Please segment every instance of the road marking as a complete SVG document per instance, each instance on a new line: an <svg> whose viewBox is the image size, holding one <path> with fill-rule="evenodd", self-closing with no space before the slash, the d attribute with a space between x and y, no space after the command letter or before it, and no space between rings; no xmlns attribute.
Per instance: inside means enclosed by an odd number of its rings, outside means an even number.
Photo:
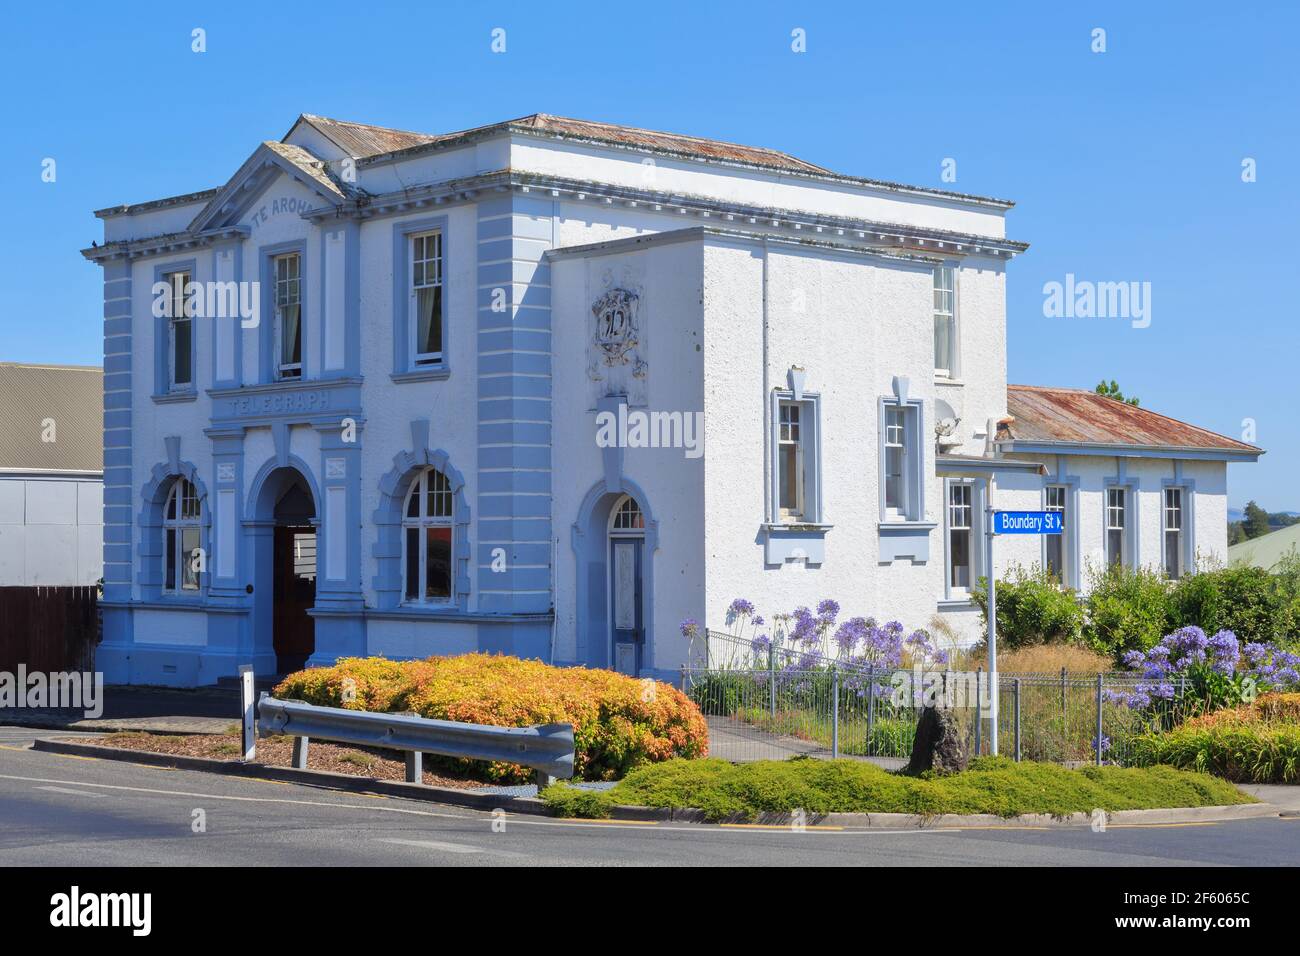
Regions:
<svg viewBox="0 0 1300 956"><path fill-rule="evenodd" d="M791 832L801 832L805 830L838 831L843 831L846 827L827 825L804 825L796 829L792 824L771 824L767 825L747 823L721 823L717 826L728 828L767 830Z"/></svg>
<svg viewBox="0 0 1300 956"><path fill-rule="evenodd" d="M401 845L442 851L451 853L468 854L475 854L485 852L481 849L473 846L435 841L418 840L391 838L382 838L375 841L380 843Z"/></svg>
<svg viewBox="0 0 1300 956"><path fill-rule="evenodd" d="M101 798L105 795L85 791L54 786L38 786L33 789L74 795L95 798Z"/></svg>

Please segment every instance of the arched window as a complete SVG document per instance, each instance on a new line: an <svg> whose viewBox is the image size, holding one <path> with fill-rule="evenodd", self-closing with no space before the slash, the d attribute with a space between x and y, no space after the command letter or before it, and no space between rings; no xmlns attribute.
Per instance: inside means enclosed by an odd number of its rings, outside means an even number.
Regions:
<svg viewBox="0 0 1300 956"><path fill-rule="evenodd" d="M625 495L617 505L612 516L610 530L614 532L643 532L645 528L644 516L636 502L631 496Z"/></svg>
<svg viewBox="0 0 1300 956"><path fill-rule="evenodd" d="M176 593L199 590L199 562L201 505L194 485L185 478L177 478L171 486L163 511L165 569L164 573L164 590Z"/></svg>
<svg viewBox="0 0 1300 956"><path fill-rule="evenodd" d="M451 485L447 477L435 468L426 468L412 483L403 512L403 557L404 601L416 604L447 604L453 597L453 575L454 505Z"/></svg>

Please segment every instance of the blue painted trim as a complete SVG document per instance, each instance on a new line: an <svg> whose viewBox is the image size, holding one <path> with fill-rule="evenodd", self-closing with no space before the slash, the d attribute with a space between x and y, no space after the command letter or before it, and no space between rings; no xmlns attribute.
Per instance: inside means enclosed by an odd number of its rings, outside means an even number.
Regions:
<svg viewBox="0 0 1300 956"><path fill-rule="evenodd" d="M921 522L925 513L925 476L927 472L925 460L929 443L926 441L924 400L908 398L908 379L897 375L894 380L895 393L893 397L879 397L878 402L878 460L879 516L882 525L899 525L911 522ZM886 506L886 451L885 447L886 429L886 408L901 406L913 412L905 417L907 446L913 453L906 458L904 479L906 485L907 505L904 521L890 520ZM883 544L881 560L885 560Z"/></svg>
<svg viewBox="0 0 1300 956"><path fill-rule="evenodd" d="M788 523L815 525L825 523L823 495L823 464L821 434L821 393L804 391L797 403L806 408L811 408L812 416L801 415L801 429L812 432L804 444L805 513L799 520ZM770 398L770 459L768 463L770 474L770 494L769 511L772 526L781 524L779 501L779 457L777 451L779 444L780 425L779 408L783 401L795 402L794 391L787 389L773 389ZM812 481L808 481L810 470Z"/></svg>
<svg viewBox="0 0 1300 956"><path fill-rule="evenodd" d="M429 420L418 420L411 423L413 450L400 452L394 456L392 468L382 478L379 485L380 502L372 517L376 530L376 539L372 552L376 562L376 572L372 581L378 609L391 610L401 606L403 593L403 537L401 533L405 499L413 480L427 467L436 468L447 477L453 492L454 529L453 544L453 585L455 605L461 612L468 609L471 590L469 563L472 552L470 537L470 511L463 475L450 464L450 457L444 450L428 448Z"/></svg>
<svg viewBox="0 0 1300 956"><path fill-rule="evenodd" d="M608 617L609 542L608 525L612 507L625 493L633 498L643 513L645 528L642 566L643 620L645 635L642 669L653 668L657 644L654 623L654 555L659 546L659 522L654 516L648 497L637 483L626 477L621 477L616 488L611 490L603 479L593 485L584 496L571 529L571 546L575 554L576 574L575 589L576 655L579 660L592 667L610 667L612 651Z"/></svg>
<svg viewBox="0 0 1300 956"><path fill-rule="evenodd" d="M170 461L155 464L140 493L141 505L137 519L136 577L142 600L165 602L169 604L200 606L204 604L211 577L211 535L212 503L206 486L193 462L179 459L180 437L170 435L166 441ZM165 551L163 540L163 508L172 485L177 478L185 478L194 485L200 504L200 547L208 558L207 571L199 574L199 590L192 595L163 591Z"/></svg>
<svg viewBox="0 0 1300 956"><path fill-rule="evenodd" d="M341 422L314 425L320 439L320 472L324 495L320 503L320 524L318 548L317 607L340 607L357 610L363 607L361 556L361 531L363 524L361 511L362 423L356 424L354 441L344 441L345 426ZM340 578L329 573L329 557L334 535L344 534L344 575ZM336 527L329 517L330 492L337 489L343 490L345 515L342 527ZM341 463L344 473L331 475L331 462Z"/></svg>
<svg viewBox="0 0 1300 956"><path fill-rule="evenodd" d="M309 329L310 285L306 238L257 247L261 298L261 315L258 328L259 383L271 384L283 381L294 383L311 378L309 356L312 343ZM279 379L276 374L278 344L275 340L274 277L273 258L292 253L299 254L300 323L302 376L297 379Z"/></svg>
<svg viewBox="0 0 1300 956"><path fill-rule="evenodd" d="M1109 457L1146 458L1168 458L1173 455L1182 460L1192 460L1238 462L1255 462L1265 451L1249 452L1209 449L1174 448L1157 446L1125 446L1075 444L1064 442L997 441L998 448L1006 453L1055 455L1060 454Z"/></svg>
<svg viewBox="0 0 1300 956"><path fill-rule="evenodd" d="M944 597L940 604L959 605L970 603L969 593L955 595L951 583L951 563L950 490L953 485L964 484L971 486L971 521L970 536L971 582L976 582L982 576L987 576L986 561L986 514L989 479L946 477L942 479L942 519L943 581Z"/></svg>
<svg viewBox="0 0 1300 956"><path fill-rule="evenodd" d="M1174 474L1172 478L1161 479L1160 518L1161 568L1167 567L1164 490L1168 488L1178 488L1183 491L1182 538L1183 561L1182 568L1184 575L1196 569L1195 513L1196 481L1184 476L1181 460L1173 460Z"/></svg>
<svg viewBox="0 0 1300 956"><path fill-rule="evenodd" d="M236 317L208 317L211 328L210 344L211 354L211 380L214 388L237 387L243 381L243 318ZM219 274L218 263L221 256L227 252L232 258L232 278L238 290L243 280L243 239L215 243L212 250L211 269L212 281L217 283ZM218 353L217 336L219 324L225 322L233 323L233 350L232 377L223 379L218 376ZM263 314L259 312L258 325L262 322ZM254 303L260 311L261 301ZM240 298L237 291L236 302Z"/></svg>
<svg viewBox="0 0 1300 956"><path fill-rule="evenodd" d="M1079 528L1081 520L1080 476L1067 474L1067 455L1056 455L1055 474L1049 474L1043 477L1042 507L1046 508L1046 490L1048 486L1057 485L1066 487L1065 544L1063 550L1066 562L1064 584L1076 591L1081 591L1082 571L1082 561ZM1041 544L1041 567L1047 568L1047 537L1043 536Z"/></svg>
<svg viewBox="0 0 1300 956"><path fill-rule="evenodd" d="M318 323L320 346L318 350L317 366L320 378L343 377L355 377L360 375L361 330L360 309L360 225L355 221L348 220L319 229L320 267ZM326 327L326 310L328 303L328 286L331 276L327 263L327 252L331 234L341 234L344 245L343 252L342 320L344 324L343 365L339 368L326 368L326 354L328 333Z"/></svg>
<svg viewBox="0 0 1300 956"><path fill-rule="evenodd" d="M119 548L123 537L129 543L132 529L131 499L132 495L133 413L129 400L125 408L113 409L108 406L110 384L106 381L103 420L103 440L106 456L104 475L105 501L103 511L104 530L103 561L104 596L106 600L130 599L132 590L132 555L120 554L110 549ZM132 267L129 261L104 262L103 269L104 361L122 360L125 371L131 372L133 362L132 339ZM106 457L114 453L124 457L124 465L113 465ZM122 499L122 504L112 504L114 496Z"/></svg>
<svg viewBox="0 0 1300 956"><path fill-rule="evenodd" d="M443 289L443 326L442 361L436 369L450 370L451 323L450 296L450 254L451 240L447 215L397 221L392 226L393 322L392 328L394 357L392 375L398 376L435 370L414 367L409 350L411 324L409 286L410 279L409 250L410 240L413 235L437 231L441 232L441 242Z"/></svg>
<svg viewBox="0 0 1300 956"><path fill-rule="evenodd" d="M1125 502L1125 554L1123 558L1125 565L1130 568L1138 568L1141 553L1140 546L1140 478L1127 475L1127 460L1123 457L1116 457L1116 475L1103 477L1103 487L1101 517L1102 532L1103 568L1106 562L1107 521L1108 495L1109 489L1118 487L1126 489Z"/></svg>
<svg viewBox="0 0 1300 956"><path fill-rule="evenodd" d="M168 366L169 319L165 316L153 317L153 304L156 285L164 280L164 276L178 272L189 272L191 283L199 283L196 258L168 260L167 262L154 265L154 277L149 296L149 314L154 320L154 367L153 400L158 403L192 401L197 397L199 370L197 361L198 317L191 317L190 354L191 384L186 387L172 388L169 381Z"/></svg>

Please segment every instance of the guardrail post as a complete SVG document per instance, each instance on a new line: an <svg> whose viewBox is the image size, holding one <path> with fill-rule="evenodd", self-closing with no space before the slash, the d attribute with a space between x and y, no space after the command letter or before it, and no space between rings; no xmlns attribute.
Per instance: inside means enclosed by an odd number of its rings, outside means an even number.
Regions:
<svg viewBox="0 0 1300 956"><path fill-rule="evenodd" d="M832 759L839 758L839 674L837 666L831 665L833 702L832 707L832 718L833 722L832 735Z"/></svg>
<svg viewBox="0 0 1300 956"><path fill-rule="evenodd" d="M544 771L538 770L535 779L539 794L548 787L555 783L556 778L548 774Z"/></svg>
<svg viewBox="0 0 1300 956"><path fill-rule="evenodd" d="M256 747L254 730L255 684L253 665L240 665L238 670L240 689L242 761L246 763L254 761L256 754Z"/></svg>
<svg viewBox="0 0 1300 956"><path fill-rule="evenodd" d="M292 753L292 766L297 769L307 769L308 761L309 737L299 736L294 738Z"/></svg>
<svg viewBox="0 0 1300 956"><path fill-rule="evenodd" d="M866 739L864 751L867 756L877 756L872 752L873 744L874 714L875 708L876 689L874 679L874 661L869 666L868 685L868 706Z"/></svg>
<svg viewBox="0 0 1300 956"><path fill-rule="evenodd" d="M1014 698L1014 758L1016 762L1020 762L1022 758L1021 733L1021 679L1017 677L1013 680Z"/></svg>
<svg viewBox="0 0 1300 956"><path fill-rule="evenodd" d="M1096 737L1095 741L1096 759L1096 765L1101 767L1103 760L1102 733L1103 727L1103 674L1098 672L1096 683Z"/></svg>
<svg viewBox="0 0 1300 956"><path fill-rule="evenodd" d="M423 780L422 775L422 760L423 754L418 751L406 751L405 756L405 776L406 782L411 783L422 784Z"/></svg>
<svg viewBox="0 0 1300 956"><path fill-rule="evenodd" d="M982 668L977 668L976 693L976 708L974 756L982 755L982 728L983 720L982 689L983 673Z"/></svg>

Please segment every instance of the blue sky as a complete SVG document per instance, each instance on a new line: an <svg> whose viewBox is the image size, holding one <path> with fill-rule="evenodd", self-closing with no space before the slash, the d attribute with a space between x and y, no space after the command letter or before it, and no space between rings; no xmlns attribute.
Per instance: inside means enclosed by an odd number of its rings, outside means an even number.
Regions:
<svg viewBox="0 0 1300 956"><path fill-rule="evenodd" d="M1293 46L1300 16L1290 4L760 3L552 4L318 3L309 6L260 4L25 4L7 11L0 63L6 98L0 171L12 186L0 265L8 302L0 323L0 360L100 362L100 273L76 253L100 234L91 210L223 184L260 140L280 138L301 111L436 133L540 111L676 131L777 148L846 173L1015 199L1008 234L1033 245L1008 268L1008 330L1011 381L1090 387L1104 376L1163 413L1239 437L1248 417L1268 453L1259 464L1231 466L1231 503L1254 498L1271 510L1300 509L1291 476L1300 470L1295 283L1300 216L1300 91ZM1123 320L1044 318L1043 284L1069 274L1088 280L1151 282L1151 325L1142 330ZM194 27L207 30L207 53L190 52ZM506 29L506 53L490 52L491 30ZM956 159L957 183L940 182L943 159ZM1106 29L1106 53L1091 53L1091 31ZM45 157L58 161L55 183L40 180ZM791 52L793 29L806 30L807 52ZM1240 180L1245 157L1257 161L1257 182Z"/></svg>

